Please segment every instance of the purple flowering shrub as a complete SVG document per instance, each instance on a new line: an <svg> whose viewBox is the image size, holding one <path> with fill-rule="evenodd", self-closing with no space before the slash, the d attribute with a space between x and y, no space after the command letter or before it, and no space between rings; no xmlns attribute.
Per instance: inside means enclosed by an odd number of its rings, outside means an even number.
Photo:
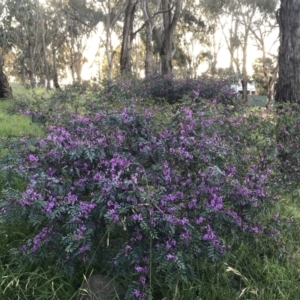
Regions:
<svg viewBox="0 0 300 300"><path fill-rule="evenodd" d="M227 80L218 80L207 77L202 77L195 79L180 79L162 75L158 73L154 73L144 78L146 79L139 80L134 77L120 77L113 80L115 81L106 81L102 83L102 87L99 91L100 104L104 102L108 103L115 102L123 102L129 99L151 99L157 101L165 100L168 104L174 104L182 101L184 97L188 97L192 99L196 98L200 99L200 98L208 100L215 99L224 104L233 104L236 95L234 91L230 88L231 82Z"/></svg>
<svg viewBox="0 0 300 300"><path fill-rule="evenodd" d="M173 104L181 101L185 96L189 96L193 99L194 97L210 100L215 99L224 104L233 104L233 101L236 95L233 89L232 91L230 81L224 80L219 80L205 76L195 79L178 79L168 76L164 76L158 73L154 73L144 79L143 84L145 86L142 92L142 96L157 99L165 99L168 103Z"/></svg>
<svg viewBox="0 0 300 300"><path fill-rule="evenodd" d="M133 105L113 113L100 112L84 116L72 116L65 124L48 126L45 139L22 139L9 144L10 154L2 160L2 172L23 178L24 188L16 189L7 179L0 208L5 222L27 221L35 227L35 234L21 245L17 251L33 262L40 262L51 258L71 272L78 263L98 261L125 276L131 275L133 282L127 293L127 299L143 299L150 293L151 277L156 271L163 275L167 283L172 284L194 277L193 261L208 258L215 261L229 248L233 241L269 231L262 216L273 202L268 186L271 174L270 164L264 164L271 150L264 145L253 146L254 138L249 132L259 131L255 116L228 116L216 102L200 107L183 107L161 128L149 110L138 114Z"/></svg>

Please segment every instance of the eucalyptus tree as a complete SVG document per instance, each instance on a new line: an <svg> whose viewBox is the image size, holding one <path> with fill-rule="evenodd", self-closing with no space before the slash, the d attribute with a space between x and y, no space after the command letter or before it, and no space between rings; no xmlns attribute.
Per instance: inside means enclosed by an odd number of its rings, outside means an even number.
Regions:
<svg viewBox="0 0 300 300"><path fill-rule="evenodd" d="M94 7L92 2L83 1L79 0L60 0L60 6L64 14L65 22L65 39L69 56L69 64L73 81L73 82L77 81L80 82L81 80L82 66L87 62L87 58L83 56L87 46L87 42L92 33L96 27L100 20L99 15Z"/></svg>
<svg viewBox="0 0 300 300"><path fill-rule="evenodd" d="M137 7L138 3L138 0L127 0L127 2L125 10L124 21L122 39L122 45L120 59L120 67L121 73L131 73L131 59L132 43L134 36L133 32L134 26L134 20Z"/></svg>
<svg viewBox="0 0 300 300"><path fill-rule="evenodd" d="M48 24L47 26L48 21L46 18L46 13L44 7L40 4L38 0L35 0L35 6L36 14L38 17L38 21L37 19L41 32L40 34L41 38L41 50L40 54L42 66L41 67L41 72L40 77L43 78L45 74L46 80L46 85L47 89L51 89L51 84L50 67L49 63L47 50L48 46L48 40L46 44L46 41L48 33Z"/></svg>
<svg viewBox="0 0 300 300"><path fill-rule="evenodd" d="M4 66L5 58L8 53L11 49L13 44L13 36L12 19L10 15L9 15L4 3L0 4L0 98L12 98L12 91L9 85L8 79L3 70Z"/></svg>
<svg viewBox="0 0 300 300"><path fill-rule="evenodd" d="M154 66L153 65L153 44L152 46L153 33L152 33L154 26L154 15L156 14L151 13L151 11L149 7L149 1L145 0L141 0L141 7L143 14L143 15L145 22L145 49L146 47L145 56L145 75L150 74L153 70ZM159 9L159 1L157 6L156 4L156 9L155 13L157 13Z"/></svg>
<svg viewBox="0 0 300 300"><path fill-rule="evenodd" d="M225 44L230 55L230 58L228 64L228 74L237 74L241 81L242 73L240 61L240 51L242 44L241 26L237 11L237 1L231 1L227 0L223 1L213 0L203 0L202 5L205 12L210 18L210 19L215 21L215 25L220 31L222 33Z"/></svg>
<svg viewBox="0 0 300 300"><path fill-rule="evenodd" d="M279 71L278 82L276 87L275 102L281 103L288 102L300 103L300 0L281 0L280 8L277 14L277 18L279 25L280 35L279 60Z"/></svg>
<svg viewBox="0 0 300 300"><path fill-rule="evenodd" d="M22 81L25 80L25 75L29 73L29 79L32 87L35 87L36 83L36 73L37 61L39 54L39 47L41 39L41 32L39 24L39 16L36 12L37 1L29 0L21 0L17 2L15 1L9 0L5 3L9 14L14 20L14 26L15 40L14 44L19 50L21 66Z"/></svg>
<svg viewBox="0 0 300 300"><path fill-rule="evenodd" d="M174 59L178 58L176 54L181 52L181 49L184 53L184 59L186 63L185 67L187 71L181 70L182 72L189 76L196 75L198 67L202 62L206 61L209 66L209 71L213 73L216 66L217 57L217 53L220 48L220 44L218 44L214 38L214 36L216 29L215 22L211 16L206 14L206 13L199 1L186 1L181 14L176 31L176 36L180 46L175 54Z"/></svg>
<svg viewBox="0 0 300 300"><path fill-rule="evenodd" d="M217 0L203 0L202 4L210 12L218 16L220 23L226 18L230 20L229 31L228 35L225 28L229 26L225 22L221 26L230 55L232 60L229 67L232 68L234 63L236 67L236 70L240 77L243 88L243 101L247 103L247 83L249 79L247 67L248 57L248 49L249 43L252 37L254 22L257 21L258 16L266 17L266 12L270 13L276 6L277 0L225 0L221 1ZM241 60L239 56L241 52Z"/></svg>
<svg viewBox="0 0 300 300"><path fill-rule="evenodd" d="M162 20L160 31L157 27L153 27L153 33L154 39L160 51L159 50L161 65L161 74L168 75L172 73L172 59L174 55L176 50L174 42L174 34L176 26L179 20L182 8L182 0L161 0Z"/></svg>
<svg viewBox="0 0 300 300"><path fill-rule="evenodd" d="M120 61L120 65L121 73L127 72L131 73L131 53L133 40L137 33L145 27L146 29L146 45L145 72L146 74L151 72L152 64L152 38L155 42L156 46L159 51L161 70L161 74L172 74L172 59L176 50L174 42L174 36L175 28L178 22L182 8L182 0L157 0L156 4L150 1L127 0L125 12L122 39L122 45ZM144 24L134 32L134 21L139 2L141 4L144 20ZM156 15L160 15L158 22L155 17Z"/></svg>
<svg viewBox="0 0 300 300"><path fill-rule="evenodd" d="M115 0L113 1L109 0L104 1L100 1L99 6L99 18L102 25L103 29L99 37L100 39L100 46L104 47L105 51L105 55L107 64L107 77L110 81L113 77L114 57L116 52L114 48L112 40L113 40L113 34L115 30L117 22L121 20L121 14L125 11L123 0Z"/></svg>
<svg viewBox="0 0 300 300"><path fill-rule="evenodd" d="M278 68L278 59L277 55L278 51L278 41L277 26L278 26L275 15L276 11L275 5L277 1L270 1L270 5L269 10L260 11L250 29L252 34L252 36L256 43L257 48L261 53L261 64L263 77L266 84L267 100L267 109L271 106L274 96L274 85L277 78Z"/></svg>
<svg viewBox="0 0 300 300"><path fill-rule="evenodd" d="M250 30L254 20L255 15L258 10L256 5L253 1L249 3L249 1L247 0L243 4L242 1L237 1L229 6L229 12L234 13L238 27L239 33L238 31L239 36L238 36L242 54L242 66L241 71L239 68L237 69L241 77L241 81L243 89L243 100L245 104L248 98L247 93L247 89L248 81L249 77L247 68L248 56L248 49L250 36L251 32ZM238 64L238 62L235 63Z"/></svg>
<svg viewBox="0 0 300 300"><path fill-rule="evenodd" d="M65 70L66 64L66 59L61 64L61 60L58 57L60 53L62 57L66 58L66 51L64 51L66 47L66 21L64 13L59 0L48 0L45 7L45 10L47 14L47 36L48 40L47 42L50 53L49 62L50 69L50 73L53 83L54 89L60 90L61 88L59 82L59 71Z"/></svg>

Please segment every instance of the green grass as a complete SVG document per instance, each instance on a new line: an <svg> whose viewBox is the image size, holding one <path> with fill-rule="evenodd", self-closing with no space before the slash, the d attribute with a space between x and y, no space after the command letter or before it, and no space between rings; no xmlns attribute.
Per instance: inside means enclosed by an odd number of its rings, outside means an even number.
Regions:
<svg viewBox="0 0 300 300"><path fill-rule="evenodd" d="M0 138L7 137L16 137L20 136L20 134L32 136L37 136L41 137L44 133L44 128L39 125L32 123L30 116L26 116L19 114L15 114L11 115L7 113L8 107L12 105L12 102L21 97L25 101L34 101L43 95L47 93L44 88L38 88L34 90L28 89L21 85L16 83L12 83L11 86L13 91L14 99L0 101Z"/></svg>
<svg viewBox="0 0 300 300"><path fill-rule="evenodd" d="M54 92L52 91L47 91L45 88L41 87L37 87L34 89L29 88L22 85L23 84L15 83L10 83L10 85L12 89L13 95L15 98L20 97L26 97L27 99L32 100L36 99L36 97L48 97Z"/></svg>
<svg viewBox="0 0 300 300"><path fill-rule="evenodd" d="M267 100L267 96L257 95L249 95L248 98L248 104L251 106L266 107Z"/></svg>
<svg viewBox="0 0 300 300"><path fill-rule="evenodd" d="M13 115L9 115L5 113L4 108L8 104L4 102L0 102L0 137L19 137L21 132L24 135L37 136L41 137L44 133L44 129L42 127L32 123L30 117L19 114Z"/></svg>

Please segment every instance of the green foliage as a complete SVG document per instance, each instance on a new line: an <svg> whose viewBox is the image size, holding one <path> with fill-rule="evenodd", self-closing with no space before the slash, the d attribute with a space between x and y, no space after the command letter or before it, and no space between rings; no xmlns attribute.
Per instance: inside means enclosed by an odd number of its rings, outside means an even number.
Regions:
<svg viewBox="0 0 300 300"><path fill-rule="evenodd" d="M278 158L280 159L280 163L278 166L281 175L280 182L284 182L288 191L291 192L299 188L299 173L300 163L299 140L300 142L299 130L300 122L299 124L300 111L298 103L287 103L277 107L277 116L278 116L276 132L277 134L277 144Z"/></svg>

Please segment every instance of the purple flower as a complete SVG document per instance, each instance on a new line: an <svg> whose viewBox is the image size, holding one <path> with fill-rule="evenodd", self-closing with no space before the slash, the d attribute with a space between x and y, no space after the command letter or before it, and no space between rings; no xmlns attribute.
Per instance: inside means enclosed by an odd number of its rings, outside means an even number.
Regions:
<svg viewBox="0 0 300 300"><path fill-rule="evenodd" d="M133 295L137 298L139 298L141 294L142 293L138 290L134 290Z"/></svg>
<svg viewBox="0 0 300 300"><path fill-rule="evenodd" d="M94 181L99 181L101 178L101 174L100 173L96 173L93 177Z"/></svg>
<svg viewBox="0 0 300 300"><path fill-rule="evenodd" d="M80 248L79 248L78 252L81 253L87 252L90 251L91 248L90 245L86 245L84 246Z"/></svg>
<svg viewBox="0 0 300 300"><path fill-rule="evenodd" d="M132 217L133 220L138 221L142 221L143 219L141 212L140 214L134 214Z"/></svg>
<svg viewBox="0 0 300 300"><path fill-rule="evenodd" d="M259 231L258 227L254 227L250 229L252 230L251 231L254 233L258 233Z"/></svg>
<svg viewBox="0 0 300 300"><path fill-rule="evenodd" d="M89 214L96 206L96 204L94 203L90 203L80 202L80 209L81 209L79 213L79 216L87 219Z"/></svg>
<svg viewBox="0 0 300 300"><path fill-rule="evenodd" d="M175 256L171 254L167 254L166 256L167 260L172 260L176 257Z"/></svg>
<svg viewBox="0 0 300 300"><path fill-rule="evenodd" d="M204 220L205 222L205 218L201 217L199 217L196 221L197 226L198 225L202 223Z"/></svg>
<svg viewBox="0 0 300 300"><path fill-rule="evenodd" d="M71 203L73 205L77 202L78 198L78 196L69 192L66 197L67 202Z"/></svg>
<svg viewBox="0 0 300 300"><path fill-rule="evenodd" d="M22 245L20 248L20 252L22 252L23 253L27 251L27 246L26 245Z"/></svg>
<svg viewBox="0 0 300 300"><path fill-rule="evenodd" d="M136 266L135 269L138 273L144 272L144 268L139 266Z"/></svg>
<svg viewBox="0 0 300 300"><path fill-rule="evenodd" d="M53 209L55 207L55 203L53 202L49 202L46 206L44 210L45 212L50 213Z"/></svg>
<svg viewBox="0 0 300 300"><path fill-rule="evenodd" d="M274 221L278 221L280 214L278 211L274 216L273 219Z"/></svg>
<svg viewBox="0 0 300 300"><path fill-rule="evenodd" d="M146 278L143 276L141 276L139 280L142 285L145 285L146 281Z"/></svg>
<svg viewBox="0 0 300 300"><path fill-rule="evenodd" d="M37 162L38 160L38 158L31 154L28 156L29 161L32 162Z"/></svg>
<svg viewBox="0 0 300 300"><path fill-rule="evenodd" d="M193 91L194 94L197 98L199 96L199 92L198 92L194 90Z"/></svg>
<svg viewBox="0 0 300 300"><path fill-rule="evenodd" d="M50 239L52 233L52 229L51 229L47 227L43 227L41 232L34 237L33 240L33 244L32 249L31 247L32 252L36 252L38 248L41 244L43 242L48 242Z"/></svg>

